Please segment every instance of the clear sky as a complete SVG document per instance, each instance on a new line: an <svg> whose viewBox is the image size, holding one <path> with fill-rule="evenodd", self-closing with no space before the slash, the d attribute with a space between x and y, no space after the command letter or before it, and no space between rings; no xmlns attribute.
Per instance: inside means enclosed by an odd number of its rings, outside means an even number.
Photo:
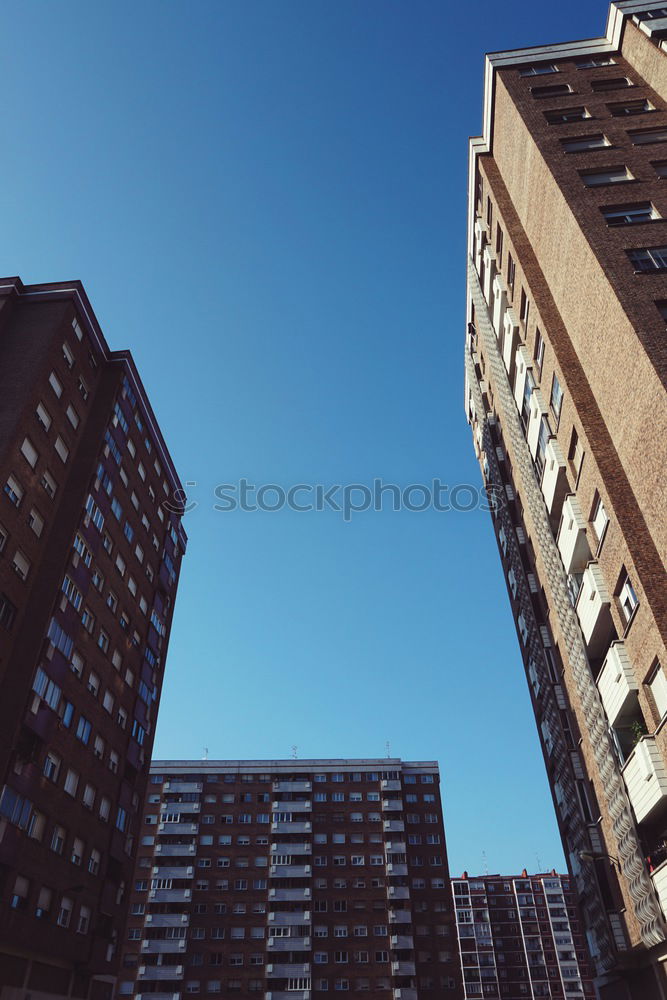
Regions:
<svg viewBox="0 0 667 1000"><path fill-rule="evenodd" d="M467 136L480 131L484 51L601 35L608 10L602 1L536 5L533 0L449 4L442 0L242 0L85 3L25 1L5 9L0 40L0 77L5 109L2 151L1 273L35 282L81 278L112 348L131 348L183 481L198 505L185 519L190 541L181 576L155 749L165 757L266 758L337 756L386 756L440 760L452 872L563 867L559 838L489 515L484 512L363 512L346 524L339 512L215 512L214 488L221 483L331 484L358 482L481 484L463 409Z"/></svg>

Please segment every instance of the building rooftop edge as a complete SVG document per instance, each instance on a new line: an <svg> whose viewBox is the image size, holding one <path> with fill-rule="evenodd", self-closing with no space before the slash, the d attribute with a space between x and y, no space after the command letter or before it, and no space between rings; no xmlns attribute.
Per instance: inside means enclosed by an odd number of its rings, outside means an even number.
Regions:
<svg viewBox="0 0 667 1000"><path fill-rule="evenodd" d="M292 769L311 767L335 767L352 768L358 766L392 766L428 768L439 771L438 761L404 761L400 758L317 758L315 759L270 759L248 760L152 760L150 767L150 771L190 768L198 770L218 770L224 768L258 768L269 769L273 768Z"/></svg>
<svg viewBox="0 0 667 1000"><path fill-rule="evenodd" d="M23 297L33 297L40 296L46 299L72 299L76 301L79 308L80 315L88 327L88 332L108 362L123 364L144 407L165 469L175 490L183 490L182 484L146 391L131 353L128 349L112 351L101 328L82 282L78 279L68 281L26 284L17 276L0 277L0 296L13 293Z"/></svg>

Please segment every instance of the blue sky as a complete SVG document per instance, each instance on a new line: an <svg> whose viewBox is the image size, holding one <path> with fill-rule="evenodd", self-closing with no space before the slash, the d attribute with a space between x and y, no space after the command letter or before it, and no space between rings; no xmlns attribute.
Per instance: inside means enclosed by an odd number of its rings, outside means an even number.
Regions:
<svg viewBox="0 0 667 1000"><path fill-rule="evenodd" d="M185 519L190 542L182 572L155 748L160 757L282 757L352 756L385 756L441 761L451 871L517 871L564 864L489 515L483 512L359 512L347 525L338 512L221 512L213 510L217 483L368 483L480 483L462 406L467 135L480 132L484 51L601 35L607 7L599 2L449 4L424 0L262 0L100 4L27 2L6 11L0 43L0 77L5 100L2 272L32 282L81 278L112 348L132 349L178 469L198 506Z"/></svg>

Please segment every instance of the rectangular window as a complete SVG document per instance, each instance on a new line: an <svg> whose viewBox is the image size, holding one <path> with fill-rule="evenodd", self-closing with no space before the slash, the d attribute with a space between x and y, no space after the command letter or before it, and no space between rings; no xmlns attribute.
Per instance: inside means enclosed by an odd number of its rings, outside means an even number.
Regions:
<svg viewBox="0 0 667 1000"><path fill-rule="evenodd" d="M609 147L611 144L608 138L603 133L593 134L593 135L565 138L560 141L564 152L570 153Z"/></svg>
<svg viewBox="0 0 667 1000"><path fill-rule="evenodd" d="M552 63L545 62L543 63L535 63L520 69L519 74L522 77L526 77L551 74L558 72L556 66Z"/></svg>
<svg viewBox="0 0 667 1000"><path fill-rule="evenodd" d="M553 373L550 401L550 407L556 421L557 426L560 420L563 398L563 394L557 374Z"/></svg>
<svg viewBox="0 0 667 1000"><path fill-rule="evenodd" d="M599 55L601 56L584 57L586 58L577 59L575 63L577 69L589 69L612 65L616 64L611 56Z"/></svg>
<svg viewBox="0 0 667 1000"><path fill-rule="evenodd" d="M660 126L655 128L636 130L631 130L627 133L633 145L644 145L658 143L667 141L667 127Z"/></svg>
<svg viewBox="0 0 667 1000"><path fill-rule="evenodd" d="M627 623L631 619L638 605L639 601L629 576L624 570L619 586L619 602L622 613Z"/></svg>
<svg viewBox="0 0 667 1000"><path fill-rule="evenodd" d="M556 84L558 85L540 86L531 87L531 93L534 98L550 98L560 96L565 96L573 91L569 84Z"/></svg>
<svg viewBox="0 0 667 1000"><path fill-rule="evenodd" d="M19 507L24 495L24 491L18 480L13 475L9 475L4 487L5 494L14 505L14 506Z"/></svg>
<svg viewBox="0 0 667 1000"><path fill-rule="evenodd" d="M30 466L30 467L34 469L39 456L37 451L30 439L26 437L21 446L21 453Z"/></svg>
<svg viewBox="0 0 667 1000"><path fill-rule="evenodd" d="M658 662L648 682L658 713L661 719L667 712L667 677L661 665Z"/></svg>
<svg viewBox="0 0 667 1000"><path fill-rule="evenodd" d="M662 272L667 270L667 246L647 248L636 249L627 251L628 256L633 266L636 273L649 273Z"/></svg>
<svg viewBox="0 0 667 1000"><path fill-rule="evenodd" d="M69 455L69 450L62 437L58 436L55 443L55 450L58 455L63 463L67 462Z"/></svg>
<svg viewBox="0 0 667 1000"><path fill-rule="evenodd" d="M655 111L656 109L654 105L646 99L639 99L631 101L617 104L611 104L607 105L609 111L612 117L617 117L632 116Z"/></svg>
<svg viewBox="0 0 667 1000"><path fill-rule="evenodd" d="M607 77L591 81L591 89L597 93L632 87L633 83L626 77Z"/></svg>
<svg viewBox="0 0 667 1000"><path fill-rule="evenodd" d="M44 430L48 431L52 423L52 419L46 407L40 402L35 411L37 420Z"/></svg>
<svg viewBox="0 0 667 1000"><path fill-rule="evenodd" d="M534 356L537 370L541 374L544 359L545 347L545 341L538 327L536 330L536 334Z"/></svg>
<svg viewBox="0 0 667 1000"><path fill-rule="evenodd" d="M661 217L651 202L639 202L622 205L612 206L605 206L600 209L609 226L618 226L632 224L645 223Z"/></svg>
<svg viewBox="0 0 667 1000"><path fill-rule="evenodd" d="M49 377L49 383L51 387L57 398L59 398L62 394L63 388L61 383L56 374L52 371Z"/></svg>
<svg viewBox="0 0 667 1000"><path fill-rule="evenodd" d="M654 161L651 165L653 166L656 173L658 177L663 178L667 178L667 161Z"/></svg>
<svg viewBox="0 0 667 1000"><path fill-rule="evenodd" d="M600 543L605 532L609 519L602 500L598 492L596 490L594 501L591 521L596 537Z"/></svg>
<svg viewBox="0 0 667 1000"><path fill-rule="evenodd" d="M580 171L580 176L585 186L590 187L597 187L612 184L628 182L634 179L633 175L625 165L618 165L599 170L590 170Z"/></svg>
<svg viewBox="0 0 667 1000"><path fill-rule="evenodd" d="M545 112L545 118L549 124L558 124L567 123L585 120L591 118L591 115L587 108L583 106L559 109L555 109Z"/></svg>

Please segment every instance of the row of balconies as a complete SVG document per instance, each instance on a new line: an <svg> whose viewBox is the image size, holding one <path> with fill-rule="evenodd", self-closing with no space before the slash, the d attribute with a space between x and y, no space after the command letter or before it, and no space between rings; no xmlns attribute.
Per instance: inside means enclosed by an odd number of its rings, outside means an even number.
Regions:
<svg viewBox="0 0 667 1000"><path fill-rule="evenodd" d="M638 684L623 641L617 640L608 645L613 631L610 595L598 564L593 559L587 536L587 524L576 496L568 491L565 460L557 440L554 436L546 442L540 486L553 526L559 525L556 540L566 574L574 583L571 592L589 657L594 660L608 650L596 683L611 727L622 727L632 721L638 710ZM476 220L476 263L496 334L503 342L503 358L519 413L523 407L525 385L532 362L528 350L519 343L519 325L507 301L506 288L502 277L496 273L495 255L490 245L481 250L483 221ZM653 736L646 735L639 739L625 761L622 771L631 804L638 823L653 818L667 810L667 773L661 753ZM526 439L533 458L537 455L541 420L548 410L539 388L532 391L526 430ZM667 915L667 860L651 873L663 910Z"/></svg>
<svg viewBox="0 0 667 1000"><path fill-rule="evenodd" d="M292 990L288 991L273 991L265 992L264 996L264 1000L310 1000L311 996L311 990ZM392 995L393 1000L418 1000L418 991L414 988L399 987L401 988L393 988ZM168 997L160 995L159 1000L172 1000L172 996L170 993ZM150 998L145 996L144 1000L155 1000L156 995L151 994ZM180 1000L180 995L174 995L175 1000Z"/></svg>

